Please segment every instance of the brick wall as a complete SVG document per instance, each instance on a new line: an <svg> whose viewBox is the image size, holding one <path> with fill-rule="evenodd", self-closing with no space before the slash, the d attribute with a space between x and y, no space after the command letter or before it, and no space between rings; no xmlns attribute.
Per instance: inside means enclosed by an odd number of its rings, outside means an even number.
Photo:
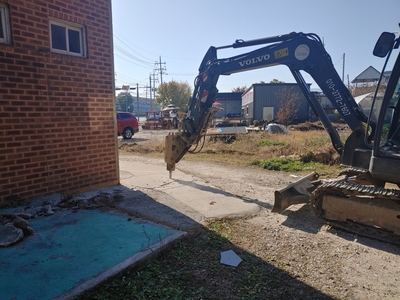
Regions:
<svg viewBox="0 0 400 300"><path fill-rule="evenodd" d="M115 127L115 123L111 15L111 0L0 0L0 3L8 4L11 28L11 45L0 44L0 206L5 204L10 199L28 199L42 195L58 192L69 193L82 191L119 183ZM78 57L50 52L49 19L68 21L75 24L84 25L86 32L87 57Z"/></svg>

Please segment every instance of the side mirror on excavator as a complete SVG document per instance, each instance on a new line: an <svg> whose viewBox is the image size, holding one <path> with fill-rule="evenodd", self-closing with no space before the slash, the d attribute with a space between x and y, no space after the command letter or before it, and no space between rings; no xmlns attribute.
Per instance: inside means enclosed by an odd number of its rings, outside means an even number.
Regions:
<svg viewBox="0 0 400 300"><path fill-rule="evenodd" d="M387 55L393 47L393 44L395 40L395 34L393 33L387 32L383 32L379 38L375 46L373 51L373 55L379 57L386 57Z"/></svg>

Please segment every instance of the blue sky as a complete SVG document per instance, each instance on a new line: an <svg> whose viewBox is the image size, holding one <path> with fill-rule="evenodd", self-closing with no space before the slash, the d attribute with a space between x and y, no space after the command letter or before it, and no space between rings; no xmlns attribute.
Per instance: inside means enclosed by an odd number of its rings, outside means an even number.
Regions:
<svg viewBox="0 0 400 300"><path fill-rule="evenodd" d="M155 67L154 62L165 62L166 74L161 75L164 83L173 80L180 82L187 82L192 88L201 60L210 46L230 45L237 39L249 40L295 32L316 33L324 40L326 50L330 55L337 71L342 77L343 67L343 54L345 54L345 84L348 78L352 80L370 65L380 71L384 60L373 57L372 51L378 37L382 31L399 31L400 0L285 0L281 1L259 0L204 0L200 1L186 0L145 0L141 1L123 0L112 0L116 86L139 84L140 87L149 86L149 77ZM230 92L233 87L246 86L262 81L269 82L274 79L290 83L295 81L287 66L275 66L252 71L239 73L228 76L221 76L217 86L220 92ZM233 56L251 50L243 48L222 50L217 53L219 58ZM319 90L311 77L303 73L312 90ZM140 88L140 96L146 96L145 88Z"/></svg>

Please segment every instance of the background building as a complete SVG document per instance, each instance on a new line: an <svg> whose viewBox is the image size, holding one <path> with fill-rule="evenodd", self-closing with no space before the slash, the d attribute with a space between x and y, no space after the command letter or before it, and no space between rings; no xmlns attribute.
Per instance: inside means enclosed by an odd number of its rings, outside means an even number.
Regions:
<svg viewBox="0 0 400 300"><path fill-rule="evenodd" d="M77 192L119 183L118 156L116 141L114 92L111 0L70 0L66 2L50 0L0 0L0 103L0 205L5 204L7 200L23 199L58 192L68 193Z"/></svg>
<svg viewBox="0 0 400 300"><path fill-rule="evenodd" d="M218 93L216 96L214 105L220 108L222 108L222 110L218 111L216 115L214 116L217 118L232 118L241 117L242 96L242 92L235 92L227 93L229 92L225 93Z"/></svg>
<svg viewBox="0 0 400 300"><path fill-rule="evenodd" d="M376 85L380 77L381 73L371 66L370 66L362 72L354 79L350 82L353 83L357 88L359 85L363 86L367 86ZM390 77L390 73L389 76L386 77Z"/></svg>
<svg viewBox="0 0 400 300"><path fill-rule="evenodd" d="M145 117L147 112L153 111L157 111L157 112L161 111L161 105L155 104L155 100L153 99L141 97L137 98L130 95L129 94L127 98L123 93L116 98L116 110L121 111L133 113L136 116Z"/></svg>
<svg viewBox="0 0 400 300"><path fill-rule="evenodd" d="M279 111L280 105L279 94L285 92L289 91L298 95L299 107L296 122L304 122L309 120L309 106L305 97L297 83L276 83L272 84L253 84L242 96L242 109L243 117L247 119L258 120L266 120L271 121L275 119L275 115Z"/></svg>

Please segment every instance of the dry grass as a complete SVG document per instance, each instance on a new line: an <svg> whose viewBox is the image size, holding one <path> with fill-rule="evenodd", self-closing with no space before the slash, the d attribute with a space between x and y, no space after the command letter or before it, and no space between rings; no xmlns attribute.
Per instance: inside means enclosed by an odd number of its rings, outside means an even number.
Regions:
<svg viewBox="0 0 400 300"><path fill-rule="evenodd" d="M289 134L273 134L265 132L251 132L247 134L238 135L233 143L229 143L219 140L214 141L207 137L203 148L200 153L194 154L187 153L183 159L216 163L230 166L241 167L245 167L252 164L256 161L266 160L279 157L293 157L296 159L303 157L310 157L313 153L322 152L329 153L330 159L326 162L322 164L313 164L313 168L323 176L336 174L339 167L339 156L334 149L327 133L323 130L312 130L308 131L296 130L291 130ZM153 157L163 157L164 144L163 140L151 139L137 143L123 143L120 147L120 151L134 154L147 155ZM350 133L344 130L340 132L344 139Z"/></svg>

